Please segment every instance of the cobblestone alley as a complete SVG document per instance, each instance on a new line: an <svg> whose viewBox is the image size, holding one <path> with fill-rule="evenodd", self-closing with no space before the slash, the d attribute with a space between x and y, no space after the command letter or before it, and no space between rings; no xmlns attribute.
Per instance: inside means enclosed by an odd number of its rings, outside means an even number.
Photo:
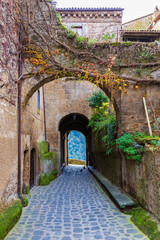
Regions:
<svg viewBox="0 0 160 240"><path fill-rule="evenodd" d="M29 206L23 210L22 216L18 224L17 224L6 238L6 240L77 240L93 240L97 239L112 240L137 240L135 239L147 240L148 238L143 235L131 222L128 217L119 211L99 186L90 172L86 169L81 172L81 166L70 165L64 168L63 174L48 186L43 187L39 186L32 191Z"/></svg>

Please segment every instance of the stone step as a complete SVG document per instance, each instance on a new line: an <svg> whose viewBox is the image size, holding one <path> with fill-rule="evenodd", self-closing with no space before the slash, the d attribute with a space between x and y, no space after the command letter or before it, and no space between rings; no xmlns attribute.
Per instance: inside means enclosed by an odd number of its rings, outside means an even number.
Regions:
<svg viewBox="0 0 160 240"><path fill-rule="evenodd" d="M90 166L88 166L88 168L95 177L99 180L102 185L107 191L111 197L120 208L123 209L129 207L133 207L135 204L135 202L130 199L126 194L122 193L122 192L118 187L114 185L97 170Z"/></svg>

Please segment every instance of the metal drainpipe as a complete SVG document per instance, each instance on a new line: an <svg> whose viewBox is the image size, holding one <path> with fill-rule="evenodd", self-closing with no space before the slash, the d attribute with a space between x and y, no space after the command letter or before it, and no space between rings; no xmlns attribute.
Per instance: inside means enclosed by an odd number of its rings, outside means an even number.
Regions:
<svg viewBox="0 0 160 240"><path fill-rule="evenodd" d="M45 139L46 143L47 142L47 138L46 125L46 117L45 104L45 97L44 90L44 86L42 87L43 95L43 105L44 119L44 127Z"/></svg>
<svg viewBox="0 0 160 240"><path fill-rule="evenodd" d="M21 87L22 71L22 22L20 25L20 31L19 35L20 49L19 59L18 79L18 195L21 200L22 204L23 202L23 200L21 192ZM21 8L22 6L22 1L21 3Z"/></svg>

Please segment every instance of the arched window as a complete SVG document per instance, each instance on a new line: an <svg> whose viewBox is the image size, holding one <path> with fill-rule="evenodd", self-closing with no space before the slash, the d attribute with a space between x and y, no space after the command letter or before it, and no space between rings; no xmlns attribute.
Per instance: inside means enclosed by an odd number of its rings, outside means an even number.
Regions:
<svg viewBox="0 0 160 240"><path fill-rule="evenodd" d="M37 109L38 107L37 111L39 115L40 113L40 91L38 89L37 96Z"/></svg>

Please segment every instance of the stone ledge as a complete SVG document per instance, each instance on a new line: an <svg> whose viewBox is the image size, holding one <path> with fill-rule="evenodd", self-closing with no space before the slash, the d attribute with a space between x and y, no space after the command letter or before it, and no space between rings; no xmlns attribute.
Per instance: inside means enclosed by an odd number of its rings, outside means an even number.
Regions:
<svg viewBox="0 0 160 240"><path fill-rule="evenodd" d="M90 166L88 166L88 168L95 177L99 180L102 185L107 191L111 197L120 208L123 209L129 207L133 207L135 204L128 196L121 192L121 190L117 187L112 184L111 183L111 182L104 177L99 171Z"/></svg>

